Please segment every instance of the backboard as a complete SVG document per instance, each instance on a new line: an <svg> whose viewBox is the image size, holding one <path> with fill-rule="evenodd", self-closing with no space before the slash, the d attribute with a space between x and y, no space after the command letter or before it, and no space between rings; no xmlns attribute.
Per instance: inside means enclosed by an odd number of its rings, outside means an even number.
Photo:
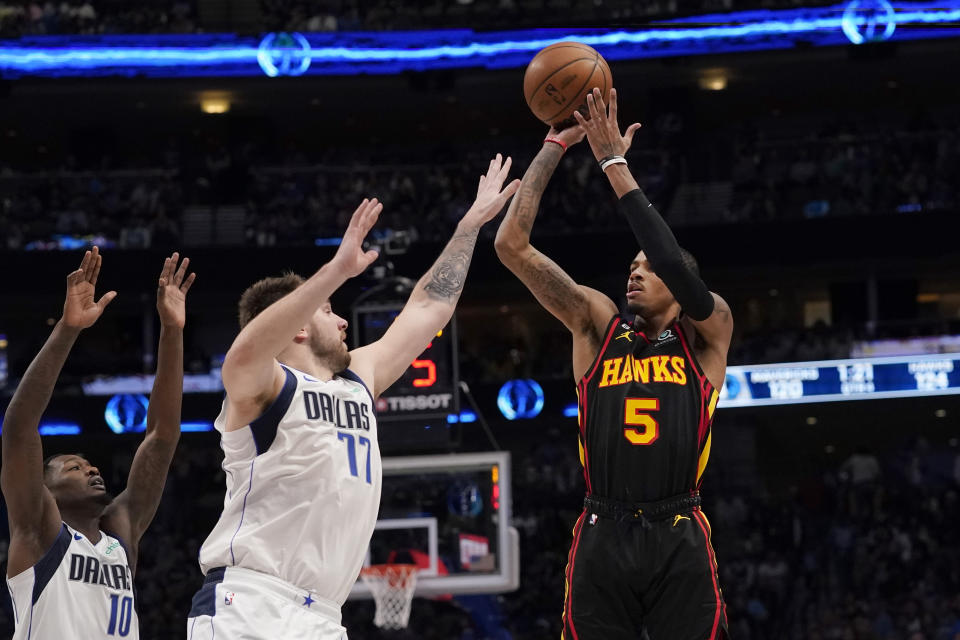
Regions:
<svg viewBox="0 0 960 640"><path fill-rule="evenodd" d="M515 590L519 585L519 535L510 525L511 506L510 456L508 452L477 453L400 457L384 457L383 462L383 491L379 518L364 565L393 562L418 564L420 568L415 596L442 596L448 594L500 593ZM349 598L370 598L371 594L362 581L357 581Z"/></svg>

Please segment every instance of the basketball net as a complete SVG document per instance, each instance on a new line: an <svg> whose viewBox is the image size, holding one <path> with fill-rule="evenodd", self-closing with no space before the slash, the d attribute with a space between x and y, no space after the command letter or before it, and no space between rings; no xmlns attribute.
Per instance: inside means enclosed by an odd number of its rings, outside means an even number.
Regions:
<svg viewBox="0 0 960 640"><path fill-rule="evenodd" d="M377 627L387 629L402 629L408 626L413 596L416 586L419 569L416 565L406 564L382 564L365 567L361 570L361 577L375 598L376 608L374 622Z"/></svg>

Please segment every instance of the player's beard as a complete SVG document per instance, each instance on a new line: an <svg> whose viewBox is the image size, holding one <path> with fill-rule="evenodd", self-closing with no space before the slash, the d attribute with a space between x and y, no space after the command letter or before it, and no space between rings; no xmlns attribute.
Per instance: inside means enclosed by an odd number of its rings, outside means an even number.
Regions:
<svg viewBox="0 0 960 640"><path fill-rule="evenodd" d="M646 306L641 303L637 302L631 302L627 301L626 308L629 313L634 315L643 317Z"/></svg>
<svg viewBox="0 0 960 640"><path fill-rule="evenodd" d="M340 339L338 334L336 337L326 337L315 334L310 337L310 344L311 350L316 358L331 369L334 373L346 370L349 366L351 360L351 356L344 343Z"/></svg>

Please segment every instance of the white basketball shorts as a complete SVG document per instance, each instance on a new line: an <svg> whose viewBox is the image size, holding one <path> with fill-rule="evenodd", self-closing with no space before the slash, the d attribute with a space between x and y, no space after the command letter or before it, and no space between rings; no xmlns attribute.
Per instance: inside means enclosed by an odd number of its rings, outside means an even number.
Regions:
<svg viewBox="0 0 960 640"><path fill-rule="evenodd" d="M277 578L259 572L233 567L214 569L208 573L200 590L195 594L187 621L187 640L338 640L347 640L346 630L341 624L341 612L337 605Z"/></svg>

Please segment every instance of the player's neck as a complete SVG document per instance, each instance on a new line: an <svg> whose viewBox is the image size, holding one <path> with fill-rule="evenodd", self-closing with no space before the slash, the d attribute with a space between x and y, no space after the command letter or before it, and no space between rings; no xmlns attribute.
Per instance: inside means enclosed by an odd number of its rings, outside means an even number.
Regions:
<svg viewBox="0 0 960 640"><path fill-rule="evenodd" d="M675 310L671 308L663 313L647 317L637 314L634 321L636 329L649 336L655 336L659 335L677 321L678 315Z"/></svg>
<svg viewBox="0 0 960 640"><path fill-rule="evenodd" d="M82 534L95 544L101 539L100 525L102 511L95 515L88 513L76 513L66 510L61 509L61 517L68 526Z"/></svg>
<svg viewBox="0 0 960 640"><path fill-rule="evenodd" d="M280 354L279 361L283 364L298 370L311 376L319 380L331 380L336 372L323 360L318 358L312 351L307 348L292 348L286 350Z"/></svg>

